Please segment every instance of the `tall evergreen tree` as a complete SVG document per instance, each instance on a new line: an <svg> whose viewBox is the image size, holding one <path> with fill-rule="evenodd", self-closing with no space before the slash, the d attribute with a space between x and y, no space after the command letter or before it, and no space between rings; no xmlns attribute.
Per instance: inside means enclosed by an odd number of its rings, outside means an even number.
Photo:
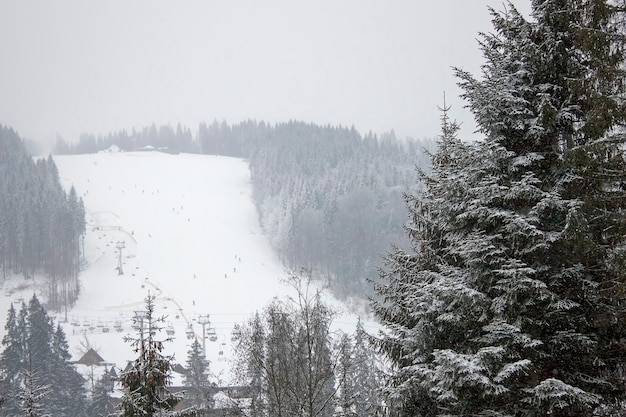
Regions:
<svg viewBox="0 0 626 417"><path fill-rule="evenodd" d="M91 395L91 400L88 407L87 412L88 415L94 417L105 417L114 413L114 402L111 394L113 393L114 387L113 381L111 377L108 373L104 373L95 383Z"/></svg>
<svg viewBox="0 0 626 417"><path fill-rule="evenodd" d="M76 416L85 415L87 405L85 383L85 379L80 375L71 362L71 356L65 334L60 325L58 325L52 336L52 348L53 354L51 363L52 365L52 378L54 381L54 397L53 410L55 415L68 416Z"/></svg>
<svg viewBox="0 0 626 417"><path fill-rule="evenodd" d="M341 417L356 417L355 404L355 391L356 385L353 376L353 365L354 367L353 357L352 344L348 335L344 334L341 339L339 349L338 368L337 366L336 376L338 383L338 392L337 401L338 415Z"/></svg>
<svg viewBox="0 0 626 417"><path fill-rule="evenodd" d="M26 341L27 353L30 357L30 362L32 369L36 370L43 384L52 384L53 349L52 351L53 326L52 321L37 297L34 294L27 306L27 326Z"/></svg>
<svg viewBox="0 0 626 417"><path fill-rule="evenodd" d="M11 303L7 318L7 322L5 326L5 334L2 340L3 351L0 355L0 368L2 372L3 388L1 394L5 400L2 409L8 414L16 414L21 407L17 400L16 388L20 386L22 382L21 378L23 375L22 371L27 368L26 344L25 337L26 333L25 310L24 305L18 314Z"/></svg>
<svg viewBox="0 0 626 417"><path fill-rule="evenodd" d="M164 317L156 317L154 311L154 301L155 297L148 294L145 300L145 308L142 315L133 317L134 326L138 332L138 337L125 336L125 341L129 342L139 356L133 363L131 369L120 375L120 382L124 392L120 405L122 416L126 417L153 416L163 412L171 411L181 398L168 390L172 377L172 365L173 357L163 355L164 343L172 339L159 340L156 335L162 330Z"/></svg>
<svg viewBox="0 0 626 417"><path fill-rule="evenodd" d="M22 376L23 384L19 390L17 397L21 405L21 414L25 417L47 417L51 415L47 410L47 399L51 391L51 386L42 384L39 377L39 372L30 368L22 370L23 378Z"/></svg>
<svg viewBox="0 0 626 417"><path fill-rule="evenodd" d="M186 372L184 378L184 383L187 388L186 397L190 399L190 404L197 406L205 406L208 404L207 389L210 385L208 378L209 362L205 356L202 346L196 338L189 349L186 365Z"/></svg>
<svg viewBox="0 0 626 417"><path fill-rule="evenodd" d="M532 2L534 21L528 21L510 4L504 14L492 12L495 32L483 35L481 46L486 59L481 80L463 71L456 72L485 140L469 146L460 143L444 109L439 151L433 157L433 174L421 176L426 190L407 199L412 219L408 229L413 242L412 252L396 251L388 256L379 291L384 298L373 307L388 330L377 342L394 367L386 392L399 415L491 415L495 416L590 415L600 406L609 406L621 400L626 392L622 376L626 357L624 326L618 322L626 313L624 302L625 275L622 258L626 218L622 208L626 202L622 124L626 115L622 97L623 36L618 27L623 11L603 0L537 0Z"/></svg>
<svg viewBox="0 0 626 417"><path fill-rule="evenodd" d="M55 332L53 322L35 295L26 306L23 302L20 311L17 315L13 306L9 310L6 328L7 332L2 342L4 349L0 355L0 369L4 378L4 395L7 403L0 411L0 415L17 415L24 407L25 402L34 401L34 394L44 387L56 387L47 391L45 396L38 396L36 401L47 414L54 416L84 416L86 402L84 380L70 362L70 356L65 335L61 327L57 326ZM34 403L27 406L32 407Z"/></svg>
<svg viewBox="0 0 626 417"><path fill-rule="evenodd" d="M370 336L367 335L360 317L359 317L355 331L352 352L352 379L354 402L354 414L359 417L364 416L378 416L382 415L382 399L379 392L381 387L380 366L375 353L369 342Z"/></svg>

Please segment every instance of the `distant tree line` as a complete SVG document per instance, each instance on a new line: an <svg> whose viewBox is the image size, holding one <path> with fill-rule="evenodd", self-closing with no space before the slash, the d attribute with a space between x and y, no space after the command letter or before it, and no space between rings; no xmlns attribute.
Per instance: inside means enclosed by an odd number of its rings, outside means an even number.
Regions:
<svg viewBox="0 0 626 417"><path fill-rule="evenodd" d="M423 149L434 147L433 143L411 140L399 141L392 132L378 136L370 132L363 136L353 128L318 125L294 121L274 125L250 120L232 125L223 122L201 123L195 140L187 127L151 126L141 130L125 131L98 137L86 134L74 145L59 140L55 152L68 153L94 152L115 146L130 151L149 145L168 149L175 152L193 152L247 158L250 166L255 202L261 223L272 244L288 267L296 269L304 267L329 280L333 291L342 297L372 295L367 280L376 277L381 253L385 252L391 243L401 246L409 245L402 227L407 219L403 196L416 181L415 166L426 168L430 160Z"/></svg>
<svg viewBox="0 0 626 417"><path fill-rule="evenodd" d="M176 152L199 153L200 149L191 132L188 128L183 128L179 123L175 129L168 125L163 125L158 128L153 124L140 130L133 129L129 132L125 130L120 131L98 136L88 133L81 134L78 142L74 144L67 142L59 137L55 144L53 152L56 154L86 154L95 153L110 148L113 144L124 151L133 151L147 146L151 146L157 148L166 148Z"/></svg>
<svg viewBox="0 0 626 417"><path fill-rule="evenodd" d="M85 212L82 199L78 197L73 186L67 194L60 184L58 170L51 156L35 160L28 154L18 134L12 129L0 125L0 266L3 279L12 274L21 274L26 278L32 278L36 272L42 271L48 278L48 302L50 307L57 308L75 302L80 289L78 275L80 264L81 240L85 232Z"/></svg>

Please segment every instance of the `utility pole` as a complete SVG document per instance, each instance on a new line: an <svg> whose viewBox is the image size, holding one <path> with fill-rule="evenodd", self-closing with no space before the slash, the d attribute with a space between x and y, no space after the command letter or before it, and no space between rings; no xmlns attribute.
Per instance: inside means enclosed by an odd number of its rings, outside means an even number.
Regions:
<svg viewBox="0 0 626 417"><path fill-rule="evenodd" d="M118 271L118 275L123 275L122 260L122 251L125 247L125 242L123 241L117 241L116 243L116 247L118 250L119 255L118 258L118 268L117 266Z"/></svg>
<svg viewBox="0 0 626 417"><path fill-rule="evenodd" d="M210 326L210 322L209 315L207 314L203 316L202 315L198 317L197 321L201 326L202 324L202 340L203 352L206 359L206 337L207 339L206 330L206 326L209 325L209 331L211 330Z"/></svg>

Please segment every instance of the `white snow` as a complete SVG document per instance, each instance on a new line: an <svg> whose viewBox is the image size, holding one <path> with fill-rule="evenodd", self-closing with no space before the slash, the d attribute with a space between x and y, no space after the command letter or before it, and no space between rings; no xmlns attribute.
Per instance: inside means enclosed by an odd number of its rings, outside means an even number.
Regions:
<svg viewBox="0 0 626 417"><path fill-rule="evenodd" d="M293 290L280 281L288 275L262 232L251 196L250 174L245 160L216 156L139 152L123 153L111 152L90 155L55 156L62 183L67 189L73 184L85 203L88 224L85 242L86 264L80 275L82 288L79 300L67 314L67 322L63 324L75 360L80 357L79 349L84 334L105 360L121 368L136 357L129 344L122 341L124 335L134 335L130 320L135 311L144 309L144 300L149 291L156 296L157 315L165 315L175 330L174 341L165 344L165 354L174 354L177 362L184 365L191 340L187 338L186 331L189 325L198 339L202 341L202 328L197 318L208 314L217 336L217 341L206 340L207 355L216 382L227 383L232 325L244 321L267 304L272 297L292 294ZM25 280L14 276L5 286L14 290L0 297L0 319L4 324L10 302L22 298L27 302L34 290L28 286L19 292L15 288ZM342 316L336 320L349 334L354 331L355 317ZM120 241L125 245L122 250L123 276L117 270ZM62 322L66 319L65 312L48 312ZM117 332L116 323L124 330ZM167 337L165 330L159 336Z"/></svg>

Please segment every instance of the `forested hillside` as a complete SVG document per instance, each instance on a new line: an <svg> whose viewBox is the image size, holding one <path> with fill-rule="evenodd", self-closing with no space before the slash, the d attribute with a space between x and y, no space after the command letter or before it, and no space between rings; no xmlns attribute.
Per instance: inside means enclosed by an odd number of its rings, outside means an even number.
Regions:
<svg viewBox="0 0 626 417"><path fill-rule="evenodd" d="M67 193L61 188L57 169L51 157L34 160L27 152L18 134L12 129L0 125L0 266L3 278L10 274L21 274L26 278L31 278L35 272L42 271L49 280L47 299L50 307L57 308L65 304L70 304L77 298L79 290L78 276L81 238L85 231L84 205L73 188Z"/></svg>
<svg viewBox="0 0 626 417"><path fill-rule="evenodd" d="M407 220L403 194L415 180L415 166L420 163L421 149L414 143L403 145L391 134L378 138L370 133L364 137L353 129L320 126L293 122L275 126L263 145L255 148L249 159L256 201L264 228L286 264L292 267L306 267L328 278L335 292L347 296L365 294L369 287L364 278L374 278L381 256L391 244L405 245L407 241L402 227Z"/></svg>
<svg viewBox="0 0 626 417"><path fill-rule="evenodd" d="M123 131L99 137L86 134L73 146L60 140L55 152L64 153L94 152L116 146L123 150L135 150L149 145L172 152L193 152L247 158L250 164L255 202L263 228L285 264L294 269L305 268L326 279L335 293L343 297L371 295L371 287L366 280L376 277L382 254L388 250L390 244L404 246L409 243L402 226L406 223L406 211L403 195L416 181L415 166L427 167L429 161L423 149L433 145L410 140L400 142L392 132L379 136L369 133L363 136L353 128L325 126L293 121L274 125L249 120L233 125L222 123L200 124L196 138L184 127L152 126L130 132Z"/></svg>

